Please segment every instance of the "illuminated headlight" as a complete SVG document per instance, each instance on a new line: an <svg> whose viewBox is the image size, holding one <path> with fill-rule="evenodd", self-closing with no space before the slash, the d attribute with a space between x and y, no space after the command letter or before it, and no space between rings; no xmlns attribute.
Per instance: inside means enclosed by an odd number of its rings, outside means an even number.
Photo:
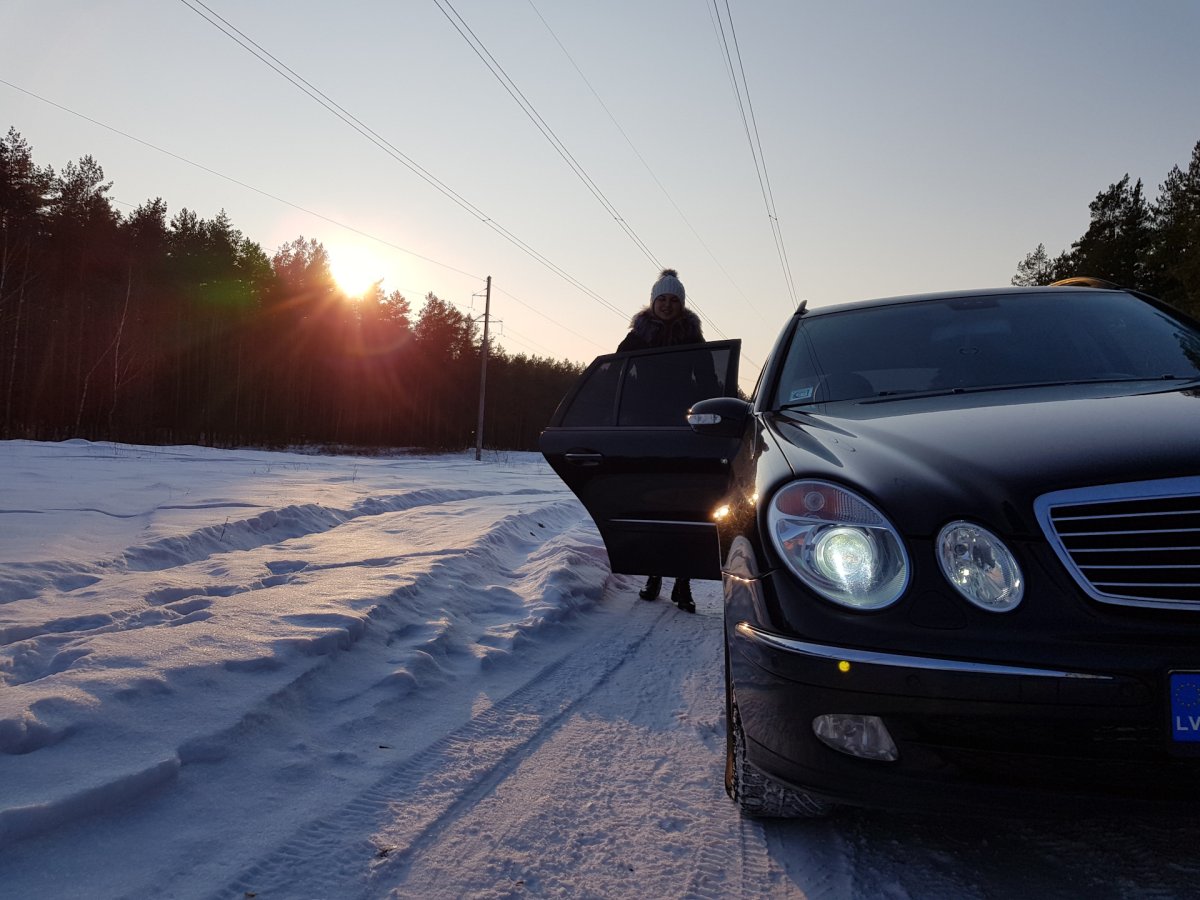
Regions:
<svg viewBox="0 0 1200 900"><path fill-rule="evenodd" d="M996 612L1006 612L1016 608L1023 598L1023 578L1015 559L1001 540L984 528L965 521L956 521L945 526L938 535L936 546L938 562L945 577L968 601L985 610Z"/></svg>
<svg viewBox="0 0 1200 900"><path fill-rule="evenodd" d="M876 610L891 605L900 597L907 585L909 574L908 560L898 533L875 507L853 492L832 483L808 480L790 484L775 495L768 510L768 526L773 543L787 565L804 583L824 597L845 606L862 610Z"/></svg>

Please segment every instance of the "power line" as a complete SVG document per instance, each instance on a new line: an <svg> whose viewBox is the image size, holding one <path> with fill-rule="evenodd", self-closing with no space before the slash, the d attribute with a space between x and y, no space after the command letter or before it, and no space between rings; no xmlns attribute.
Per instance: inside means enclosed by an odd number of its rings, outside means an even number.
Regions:
<svg viewBox="0 0 1200 900"><path fill-rule="evenodd" d="M82 120L190 166L269 199L400 252L466 277L482 281L484 277L419 253L320 213L230 176L58 103L1 78L0 83L32 98ZM555 320L506 291L500 291L545 321L603 350L602 345ZM113 201L132 208L134 204L118 200Z"/></svg>
<svg viewBox="0 0 1200 900"><path fill-rule="evenodd" d="M608 213L646 257L660 270L662 265L650 249L612 203L491 53L458 12L449 0L433 0L439 9L450 23L476 54L571 169ZM725 338L724 332L694 303L692 308L719 334Z"/></svg>
<svg viewBox="0 0 1200 900"><path fill-rule="evenodd" d="M653 170L570 53L532 0L528 0L530 6L568 60L590 92L667 200L713 261L759 318L763 315L725 268L692 224ZM724 334L693 302L693 307L702 318L724 338ZM756 368L760 364L744 354L742 358Z"/></svg>
<svg viewBox="0 0 1200 900"><path fill-rule="evenodd" d="M609 214L655 267L661 268L661 264L650 249L632 228L536 109L462 17L448 0L434 0L440 11L471 48L562 158Z"/></svg>
<svg viewBox="0 0 1200 900"><path fill-rule="evenodd" d="M1 78L0 83L39 101L169 157L267 198L394 249L461 275L478 279L482 277L416 252L302 206L220 172L74 110Z"/></svg>
<svg viewBox="0 0 1200 900"><path fill-rule="evenodd" d="M761 314L749 296L743 291L684 213L640 152L632 140L621 125L532 0L528 0L530 6L607 116L661 192L715 264L756 314L761 318Z"/></svg>
<svg viewBox="0 0 1200 900"><path fill-rule="evenodd" d="M307 95L452 201L542 265L614 313L624 318L626 314L602 296L581 282L493 219L371 129L350 113L207 6L200 0L179 0L186 6Z"/></svg>
<svg viewBox="0 0 1200 900"><path fill-rule="evenodd" d="M719 5L722 0L712 0L716 26L736 98L751 151L786 284L794 309L799 303L776 209L764 155L743 66L728 0L723 0L728 27L727 36ZM732 53L730 47L731 40L733 45ZM736 68L733 62L736 55Z"/></svg>
<svg viewBox="0 0 1200 900"><path fill-rule="evenodd" d="M351 113L209 7L201 0L180 0L189 8L332 113L450 199L508 240L528 255L610 310L624 318L625 313L501 225L410 158ZM548 139L623 229L656 266L662 267L653 254L604 195L562 143L467 25L448 0L435 0L439 8ZM721 336L726 334L694 303L693 309ZM443 2L463 26L458 26L443 7Z"/></svg>
<svg viewBox="0 0 1200 900"><path fill-rule="evenodd" d="M293 70L210 8L201 0L180 0L189 8L297 87L405 166L540 263L624 319L626 314L496 222L460 195L416 163ZM504 86L512 85L511 94L536 123L544 121L528 101L522 104L518 97L525 97L497 63L495 68L489 67ZM656 265L660 265L646 246L596 187L597 196L623 228ZM546 124L543 134L565 154L570 165L575 159ZM461 29L454 25L486 64L491 55L480 41L477 50ZM721 338L727 335L693 302L693 308ZM447 0L435 0L443 14L455 25L440 3L445 2L467 31L473 33ZM573 167L587 185L595 185L576 162Z"/></svg>
<svg viewBox="0 0 1200 900"><path fill-rule="evenodd" d="M592 339L560 323L555 322L558 327L579 338L599 348L604 352L609 352ZM543 315L527 303L514 295L508 291L501 288L496 288L497 292L503 294L507 297L520 305L524 306L539 315Z"/></svg>

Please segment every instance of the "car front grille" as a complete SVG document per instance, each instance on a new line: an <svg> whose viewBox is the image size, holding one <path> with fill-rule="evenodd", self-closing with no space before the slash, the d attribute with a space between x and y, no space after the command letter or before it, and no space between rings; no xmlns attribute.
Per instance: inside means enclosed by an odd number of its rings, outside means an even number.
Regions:
<svg viewBox="0 0 1200 900"><path fill-rule="evenodd" d="M1073 576L1090 596L1102 602L1138 606L1200 609L1200 478L1182 478L1057 492L1042 496L1036 503L1037 516L1052 545Z"/></svg>

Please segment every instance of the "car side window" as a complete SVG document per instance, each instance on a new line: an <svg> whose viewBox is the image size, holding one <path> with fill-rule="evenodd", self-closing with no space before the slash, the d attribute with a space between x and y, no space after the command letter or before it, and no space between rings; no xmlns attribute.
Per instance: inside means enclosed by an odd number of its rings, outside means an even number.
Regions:
<svg viewBox="0 0 1200 900"><path fill-rule="evenodd" d="M724 395L724 373L728 363L728 350L712 352L702 347L633 358L629 361L622 387L617 424L624 426L672 426L687 427L686 415L689 408L698 401Z"/></svg>
<svg viewBox="0 0 1200 900"><path fill-rule="evenodd" d="M617 426L687 428L686 413L699 400L736 395L737 357L740 342L735 340L608 355L598 358L584 374L575 392L567 398L552 424L562 427L587 428L605 428Z"/></svg>
<svg viewBox="0 0 1200 900"><path fill-rule="evenodd" d="M586 375L578 391L572 399L562 418L561 425L567 427L591 426L608 427L615 423L616 393L619 384L622 366L619 362L607 361L600 363Z"/></svg>

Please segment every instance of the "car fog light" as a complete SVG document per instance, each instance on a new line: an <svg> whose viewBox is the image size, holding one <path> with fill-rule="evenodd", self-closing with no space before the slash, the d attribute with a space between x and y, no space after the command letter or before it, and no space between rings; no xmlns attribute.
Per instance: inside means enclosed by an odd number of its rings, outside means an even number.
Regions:
<svg viewBox="0 0 1200 900"><path fill-rule="evenodd" d="M813 721L813 733L825 744L835 750L855 757L883 761L895 761L898 757L898 750L882 720L875 716L840 714L828 714L816 717Z"/></svg>

